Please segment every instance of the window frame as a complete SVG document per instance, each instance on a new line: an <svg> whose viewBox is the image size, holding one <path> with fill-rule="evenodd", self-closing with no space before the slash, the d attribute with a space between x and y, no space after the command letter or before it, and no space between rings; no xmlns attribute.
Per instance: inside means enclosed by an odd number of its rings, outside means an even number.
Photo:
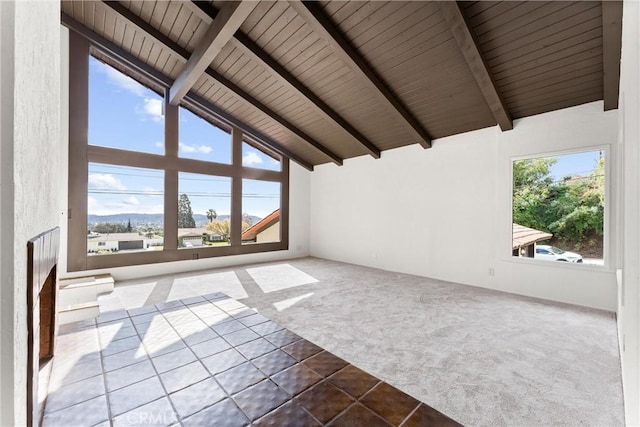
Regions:
<svg viewBox="0 0 640 427"><path fill-rule="evenodd" d="M220 128L231 127L232 164L225 164L179 157L179 106L169 105L167 93L163 98L164 106L164 155L146 153L92 145L88 144L89 60L91 53L91 42L71 32L69 44L69 145L68 192L69 198L67 268L70 272L216 257L285 250L289 248L289 158L280 155L281 171L265 170L242 166L242 150L243 138L249 138L238 128L228 124L209 123ZM87 252L88 184L88 163L97 163L164 170L164 250L90 256ZM177 208L179 172L231 177L231 246L178 248ZM279 242L245 245L241 243L242 203L242 179L248 179L278 182L281 186L280 210L281 234ZM184 103L180 106L203 113L198 106ZM265 147L263 151L273 152Z"/></svg>
<svg viewBox="0 0 640 427"><path fill-rule="evenodd" d="M605 200L603 226L603 265L560 262L553 262L531 258L503 255L502 259L509 262L568 269L589 270L604 272L610 272L614 264L612 248L614 238L613 233L614 222L612 204L615 203L612 182L613 178L612 169L615 153L613 144L602 143L597 145L580 147L562 150L538 152L509 157L508 214L509 223L504 225L506 230L508 224L509 248L512 248L513 236L512 232L513 216L513 166L516 161L552 157L598 151L603 151L605 160L604 167L605 182L604 186Z"/></svg>

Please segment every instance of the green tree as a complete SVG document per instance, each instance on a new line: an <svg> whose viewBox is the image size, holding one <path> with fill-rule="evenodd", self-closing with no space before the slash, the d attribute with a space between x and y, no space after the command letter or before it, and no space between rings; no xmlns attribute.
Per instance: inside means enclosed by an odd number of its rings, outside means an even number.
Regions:
<svg viewBox="0 0 640 427"><path fill-rule="evenodd" d="M243 227L243 231L246 223L246 228L251 227L249 226L253 225L253 221L251 217L248 213L243 213L242 215Z"/></svg>
<svg viewBox="0 0 640 427"><path fill-rule="evenodd" d="M210 222L213 222L217 217L218 216L217 213L215 209L209 209L206 215Z"/></svg>
<svg viewBox="0 0 640 427"><path fill-rule="evenodd" d="M130 218L129 217L128 222L126 228L126 232L130 233L131 231L132 233L132 227Z"/></svg>
<svg viewBox="0 0 640 427"><path fill-rule="evenodd" d="M543 158L539 159L527 159L513 162L513 222L528 227L544 230L546 230L545 218L541 210L550 193L550 186L554 182L550 174L550 169L558 160L554 158Z"/></svg>
<svg viewBox="0 0 640 427"><path fill-rule="evenodd" d="M123 233L127 231L124 225L117 223L99 223L94 226L92 231L105 234L112 233Z"/></svg>
<svg viewBox="0 0 640 427"><path fill-rule="evenodd" d="M592 172L585 176L567 176L555 183L550 174L550 167L556 162L555 158L528 160L514 162L513 213L513 221L519 224L551 233L566 246L579 251L587 238L603 235L604 213L604 157L600 156Z"/></svg>
<svg viewBox="0 0 640 427"><path fill-rule="evenodd" d="M213 221L206 225L206 230L210 231L219 235L226 241L229 241L230 237L230 223L229 219L225 219L220 221Z"/></svg>
<svg viewBox="0 0 640 427"><path fill-rule="evenodd" d="M194 219L190 201L186 194L180 194L178 202L178 228L195 228L195 221Z"/></svg>

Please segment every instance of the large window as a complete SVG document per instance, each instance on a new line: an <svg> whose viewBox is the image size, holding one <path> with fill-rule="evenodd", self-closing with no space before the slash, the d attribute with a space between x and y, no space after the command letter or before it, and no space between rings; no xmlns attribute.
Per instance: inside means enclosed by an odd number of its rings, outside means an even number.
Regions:
<svg viewBox="0 0 640 427"><path fill-rule="evenodd" d="M605 150L594 150L592 151L515 160L512 165L513 177L512 200L512 253L513 257L530 258L542 261L581 265L603 265L605 256L605 233L606 191Z"/></svg>
<svg viewBox="0 0 640 427"><path fill-rule="evenodd" d="M161 95L167 88L149 88L123 73L121 66L110 66L89 54L89 45L72 33L70 60L69 254L68 265L69 271L201 258L288 249L288 160L251 140L238 128L215 121L201 105L171 106Z"/></svg>
<svg viewBox="0 0 640 427"><path fill-rule="evenodd" d="M164 171L105 164L90 163L88 168L87 227L87 253L91 255L100 255L150 250L162 250L164 243Z"/></svg>

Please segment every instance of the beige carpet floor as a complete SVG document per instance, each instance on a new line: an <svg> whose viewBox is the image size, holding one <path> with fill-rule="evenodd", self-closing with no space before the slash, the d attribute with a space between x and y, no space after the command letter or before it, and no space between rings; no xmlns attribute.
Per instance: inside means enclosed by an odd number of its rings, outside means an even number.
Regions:
<svg viewBox="0 0 640 427"><path fill-rule="evenodd" d="M615 319L612 313L553 303L436 280L313 258L195 272L118 283L113 293L101 298L101 310L126 309L218 291L224 292L295 332L466 425L496 425L521 426L582 425L605 426L624 425L620 366Z"/></svg>

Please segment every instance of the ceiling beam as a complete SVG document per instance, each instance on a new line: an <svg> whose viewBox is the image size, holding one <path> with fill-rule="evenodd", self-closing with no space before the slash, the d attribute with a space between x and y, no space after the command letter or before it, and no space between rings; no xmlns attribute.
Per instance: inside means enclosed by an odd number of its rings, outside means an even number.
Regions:
<svg viewBox="0 0 640 427"><path fill-rule="evenodd" d="M460 51L465 59L496 121L502 130L504 131L513 129L513 122L504 102L498 91L489 69L480 51L474 36L459 6L456 1L443 1L438 3L441 11L459 47Z"/></svg>
<svg viewBox="0 0 640 427"><path fill-rule="evenodd" d="M263 104L236 85L231 82L212 68L210 67L204 72L210 77L219 85L238 98L248 103L265 115L277 122L300 139L320 152L336 165L343 165L343 159L335 153L272 110ZM117 13L124 19L161 45L179 58L186 61L191 55L188 51L125 7L117 1L104 1L105 4Z"/></svg>
<svg viewBox="0 0 640 427"><path fill-rule="evenodd" d="M605 111L618 108L619 87L620 79L621 43L622 33L622 15L623 5L622 1L602 1L603 54L603 86L604 108Z"/></svg>
<svg viewBox="0 0 640 427"><path fill-rule="evenodd" d="M166 89L173 83L173 79L163 74L128 52L83 25L66 14L61 13L61 24L85 38L91 43L92 47L98 50L114 60L131 69L135 72L153 81ZM192 105L223 123L240 128L245 134L259 143L279 154L289 158L308 170L313 171L313 165L308 162L301 157L291 152L287 148L216 106L192 92L188 92L184 98L185 103Z"/></svg>
<svg viewBox="0 0 640 427"><path fill-rule="evenodd" d="M376 98L380 104L386 106L389 112L393 114L416 139L424 148L431 148L431 140L428 133L383 80L366 61L346 37L324 12L316 2L309 1L289 0L291 5L317 35L326 41L335 54L356 74L360 82L365 85Z"/></svg>
<svg viewBox="0 0 640 427"><path fill-rule="evenodd" d="M373 143L330 107L287 70L269 55L245 34L240 30L235 33L234 38L230 42L236 47L263 67L282 85L289 91L294 93L318 114L348 134L354 139L374 158L380 158L380 151ZM192 11L198 14L203 21L210 22L216 18L219 12L211 3L200 1L191 1Z"/></svg>
<svg viewBox="0 0 640 427"><path fill-rule="evenodd" d="M202 75L216 57L256 6L257 1L226 1L222 6L218 15L211 23L207 31L189 58L182 71L171 87L169 93L169 104L176 106Z"/></svg>

